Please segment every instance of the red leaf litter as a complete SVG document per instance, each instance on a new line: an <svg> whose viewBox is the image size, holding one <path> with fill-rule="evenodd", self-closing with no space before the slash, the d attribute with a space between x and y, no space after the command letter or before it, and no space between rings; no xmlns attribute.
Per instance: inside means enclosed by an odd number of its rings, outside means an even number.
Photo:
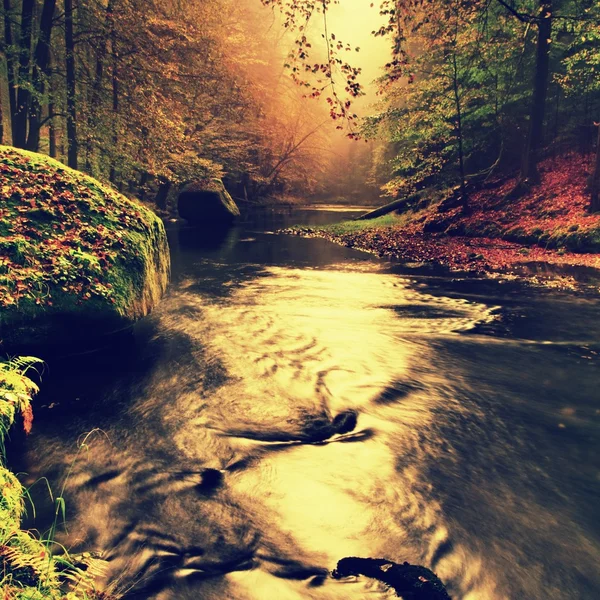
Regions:
<svg viewBox="0 0 600 600"><path fill-rule="evenodd" d="M406 261L435 263L453 270L514 273L520 271L522 266L531 263L543 263L550 265L600 268L600 215L585 212L589 202L589 193L586 189L587 181L592 169L592 156L574 156L545 159L539 166L541 182L520 198L507 201L506 196L516 186L516 177L498 180L471 194L469 199L470 213L464 215L459 207L440 213L435 205L414 214L414 219L395 226L374 226L356 232L337 234L327 229L296 229L297 234L322 237L347 246Z"/></svg>

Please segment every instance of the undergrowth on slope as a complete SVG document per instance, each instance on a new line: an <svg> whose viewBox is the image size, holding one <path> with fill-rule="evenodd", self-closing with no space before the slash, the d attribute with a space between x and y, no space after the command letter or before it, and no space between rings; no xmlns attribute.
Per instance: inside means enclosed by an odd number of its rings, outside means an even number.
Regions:
<svg viewBox="0 0 600 600"><path fill-rule="evenodd" d="M444 206L443 199L433 198L428 201L425 193L419 206L409 206L400 214L391 214L367 221L350 221L331 225L312 227L302 226L285 230L298 235L318 236L346 246L365 250L381 256L397 258L409 262L435 263L456 270L466 270L478 272L509 271L531 263L600 268L600 214L589 214L586 209L589 203L586 176L589 170L591 158L575 155L570 157L548 158L540 164L541 182L517 199L508 199L508 193L515 185L515 178L505 176L470 194L468 212L455 204Z"/></svg>
<svg viewBox="0 0 600 600"><path fill-rule="evenodd" d="M31 402L39 387L28 375L31 370L37 370L43 367L42 360L32 357L18 357L0 361L0 588L3 600L109 600L109 595L95 592L92 574L94 570L94 557L71 557L65 549L61 556L54 556L50 550L55 545L54 536L58 519L65 519L64 486L59 496L53 499L56 507L55 519L48 535L42 539L36 532L21 530L21 519L25 511L25 501L28 497L28 492L10 470L6 468L5 440L12 425L20 418L25 433L30 433L33 420Z"/></svg>

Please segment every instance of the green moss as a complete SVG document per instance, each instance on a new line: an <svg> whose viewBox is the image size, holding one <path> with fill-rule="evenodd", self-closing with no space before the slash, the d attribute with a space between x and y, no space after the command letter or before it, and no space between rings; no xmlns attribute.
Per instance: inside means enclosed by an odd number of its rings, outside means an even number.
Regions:
<svg viewBox="0 0 600 600"><path fill-rule="evenodd" d="M543 232L539 234L539 236L537 242L540 246L547 246L549 243L551 236L552 235L548 232Z"/></svg>
<svg viewBox="0 0 600 600"><path fill-rule="evenodd" d="M223 202L227 208L230 213L235 216L240 216L240 212L238 207L231 196L226 189L221 179L216 178L211 181L211 186L218 191L220 195Z"/></svg>
<svg viewBox="0 0 600 600"><path fill-rule="evenodd" d="M149 312L165 291L170 270L168 248L163 224L157 216L141 204L125 197L109 187L48 157L0 145L0 231L3 235L0 244L0 337L9 344L13 341L42 341L53 333L55 318L68 316L95 323L104 330L124 326Z"/></svg>
<svg viewBox="0 0 600 600"><path fill-rule="evenodd" d="M568 249L584 252L600 252L600 228L594 228L582 230L579 226L576 230L572 228L569 229L569 233L561 234L557 234L554 236L558 246L559 245L564 244Z"/></svg>
<svg viewBox="0 0 600 600"><path fill-rule="evenodd" d="M335 224L314 226L302 226L298 228L304 231L316 230L323 231L327 231L335 235L351 234L376 228L385 227L390 227L403 224L411 219L405 214L398 216L392 213L370 220L361 220L343 221Z"/></svg>

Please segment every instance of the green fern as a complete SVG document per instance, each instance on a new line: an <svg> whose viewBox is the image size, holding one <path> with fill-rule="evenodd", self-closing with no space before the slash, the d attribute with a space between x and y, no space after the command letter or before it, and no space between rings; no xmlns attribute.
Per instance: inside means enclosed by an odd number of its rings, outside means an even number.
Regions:
<svg viewBox="0 0 600 600"><path fill-rule="evenodd" d="M24 427L27 434L30 430L33 417L31 407L31 400L39 390L38 386L26 375L31 370L35 370L39 375L44 362L36 357L25 356L27 357L14 357L0 362L0 451L2 458L4 454L4 440L18 413L22 414Z"/></svg>
<svg viewBox="0 0 600 600"><path fill-rule="evenodd" d="M35 533L20 529L20 523L29 491L24 489L14 474L4 467L4 439L18 414L22 416L24 429L28 433L31 428L32 419L31 400L40 389L28 376L33 369L41 378L44 362L37 358L27 356L10 358L0 362L0 587L4 598L14 600L108 600L109 595L95 590L95 579L104 577L107 563L90 554L73 557L63 547L63 554L54 557L50 549L57 546L54 535L59 517L65 520L66 508L64 500L64 484L58 497L54 499L50 489L50 496L56 504L56 518L47 540L40 539Z"/></svg>

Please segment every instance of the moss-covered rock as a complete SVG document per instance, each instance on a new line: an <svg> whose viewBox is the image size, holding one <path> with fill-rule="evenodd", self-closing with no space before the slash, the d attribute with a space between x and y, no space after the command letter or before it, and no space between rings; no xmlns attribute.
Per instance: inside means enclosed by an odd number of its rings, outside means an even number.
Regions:
<svg viewBox="0 0 600 600"><path fill-rule="evenodd" d="M163 223L154 213L138 202L130 200L107 186L46 156L0 145L0 326L0 341L6 347L31 347L55 342L74 343L126 327L150 312L165 292L170 270L169 252Z"/></svg>
<svg viewBox="0 0 600 600"><path fill-rule="evenodd" d="M239 209L225 188L223 182L219 179L214 179L209 182L195 182L185 187L178 196L178 215L193 224L198 225L228 224L241 215Z"/></svg>

